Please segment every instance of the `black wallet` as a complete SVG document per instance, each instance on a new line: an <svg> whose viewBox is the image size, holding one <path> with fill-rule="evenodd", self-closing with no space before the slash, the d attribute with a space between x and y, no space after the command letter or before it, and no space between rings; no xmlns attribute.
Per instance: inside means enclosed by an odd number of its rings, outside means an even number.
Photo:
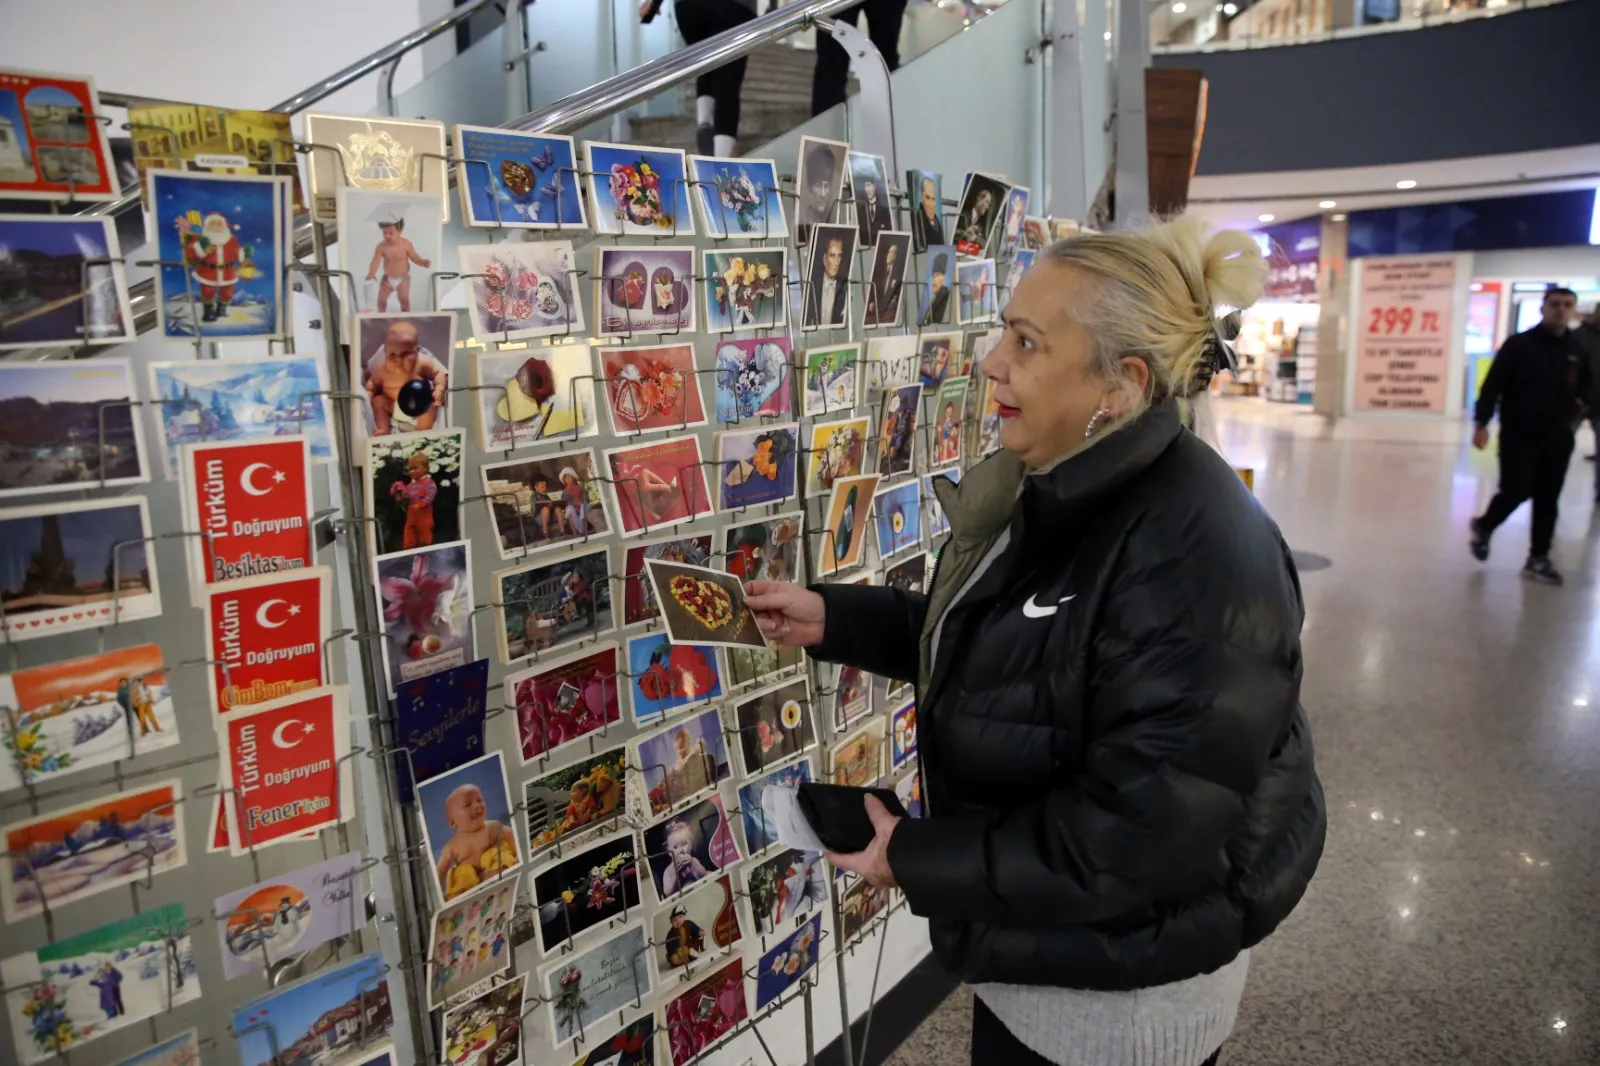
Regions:
<svg viewBox="0 0 1600 1066"><path fill-rule="evenodd" d="M876 834L865 807L864 798L870 794L879 799L890 813L898 817L907 817L907 813L892 789L856 787L804 781L798 788L798 804L802 813L828 851L840 854L851 854L865 850Z"/></svg>

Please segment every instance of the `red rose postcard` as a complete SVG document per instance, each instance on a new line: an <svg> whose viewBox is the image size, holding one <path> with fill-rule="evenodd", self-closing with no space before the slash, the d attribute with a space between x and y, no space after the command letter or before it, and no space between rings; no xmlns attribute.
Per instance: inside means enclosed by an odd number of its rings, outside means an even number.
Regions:
<svg viewBox="0 0 1600 1066"><path fill-rule="evenodd" d="M220 720L222 786L232 791L228 812L231 853L235 856L340 823L353 813L353 767L342 761L349 752L347 690L342 686L331 686L234 711Z"/></svg>
<svg viewBox="0 0 1600 1066"><path fill-rule="evenodd" d="M582 738L604 730L621 719L620 691L624 681L620 673L615 644L570 662L509 675L504 682L507 700L515 710L523 766Z"/></svg>
<svg viewBox="0 0 1600 1066"><path fill-rule="evenodd" d="M288 575L244 579L213 586L206 595L204 632L208 635L208 675L211 706L219 714L322 686L326 680L322 642L329 632L328 609L331 575L327 567L307 567Z"/></svg>
<svg viewBox="0 0 1600 1066"><path fill-rule="evenodd" d="M714 513L713 501L705 471L698 436L690 435L654 443L614 449L606 451L606 461L618 505L616 509L623 536L665 531L666 527Z"/></svg>
<svg viewBox="0 0 1600 1066"><path fill-rule="evenodd" d="M204 586L237 579L275 574L314 564L314 550L311 526L312 501L308 442L302 435L260 440L185 445L180 463L183 488L185 530L200 535L184 538L188 549L192 586L198 599Z"/></svg>
<svg viewBox="0 0 1600 1066"><path fill-rule="evenodd" d="M693 344L681 343L661 346L601 349L601 367L609 417L614 435L624 436L658 430L692 428L707 423L701 388L695 370Z"/></svg>

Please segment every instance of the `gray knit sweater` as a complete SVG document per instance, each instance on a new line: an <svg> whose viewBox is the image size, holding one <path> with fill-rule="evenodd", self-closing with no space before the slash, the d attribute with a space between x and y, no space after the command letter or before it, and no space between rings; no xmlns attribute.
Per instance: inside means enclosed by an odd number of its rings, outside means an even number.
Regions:
<svg viewBox="0 0 1600 1066"><path fill-rule="evenodd" d="M1061 1066L1199 1066L1219 1047L1233 1030L1248 971L1248 950L1217 971L1178 982L1129 992L1112 992L1001 984L976 985L974 991L1008 1030L1032 1051ZM937 658L945 618L1005 550L1011 533L1003 531L959 591L935 627L931 653Z"/></svg>

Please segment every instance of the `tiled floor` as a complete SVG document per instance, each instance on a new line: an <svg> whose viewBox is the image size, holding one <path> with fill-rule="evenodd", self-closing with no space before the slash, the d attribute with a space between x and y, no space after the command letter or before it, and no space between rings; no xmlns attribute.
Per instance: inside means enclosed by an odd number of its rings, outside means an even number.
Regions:
<svg viewBox="0 0 1600 1066"><path fill-rule="evenodd" d="M1333 567L1302 576L1306 600L1304 701L1310 713L1330 809L1328 845L1318 874L1299 910L1255 953L1240 1022L1221 1059L1225 1066L1592 1066L1600 1061L1600 509L1592 505L1592 442L1585 432L1569 473L1555 555L1569 582L1561 589L1526 584L1517 576L1526 548L1526 508L1498 533L1491 562L1478 565L1465 551L1465 525L1493 487L1493 459L1449 441L1352 439L1253 400L1218 405L1227 455L1257 469L1257 491L1294 548L1329 557ZM965 1064L971 997L963 988L895 1053L893 1066Z"/></svg>

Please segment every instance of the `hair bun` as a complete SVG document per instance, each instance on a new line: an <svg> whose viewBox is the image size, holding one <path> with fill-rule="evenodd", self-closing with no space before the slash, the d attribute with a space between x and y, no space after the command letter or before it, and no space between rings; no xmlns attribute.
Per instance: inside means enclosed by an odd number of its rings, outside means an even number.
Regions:
<svg viewBox="0 0 1600 1066"><path fill-rule="evenodd" d="M1254 236L1239 230L1220 230L1210 234L1203 247L1203 276L1205 293L1214 315L1220 304L1233 309L1243 309L1255 303L1262 295L1268 267Z"/></svg>

